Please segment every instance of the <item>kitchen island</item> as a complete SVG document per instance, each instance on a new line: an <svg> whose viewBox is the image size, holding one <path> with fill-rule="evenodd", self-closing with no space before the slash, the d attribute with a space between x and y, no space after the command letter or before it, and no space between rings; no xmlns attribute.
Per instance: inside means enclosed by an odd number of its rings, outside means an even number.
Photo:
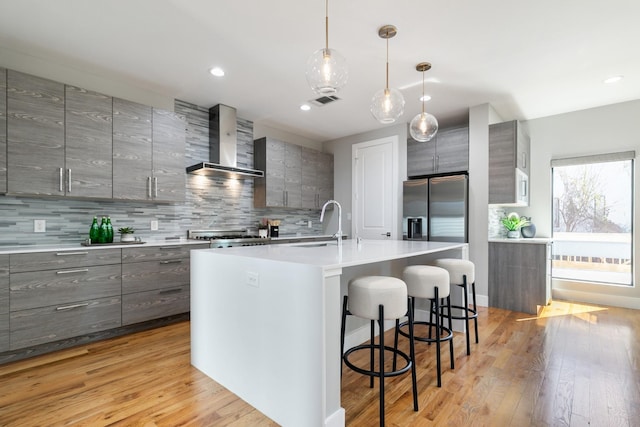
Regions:
<svg viewBox="0 0 640 427"><path fill-rule="evenodd" d="M383 275L400 277L405 265L420 264L442 257L467 258L467 244L459 243L383 240L365 240L358 244L353 240L345 240L340 248L335 242L274 245L196 250L191 253L191 364L283 426L345 426L345 415L340 403L340 325L342 297L351 278L363 275ZM346 346L367 340L369 334L358 328L349 332Z"/></svg>

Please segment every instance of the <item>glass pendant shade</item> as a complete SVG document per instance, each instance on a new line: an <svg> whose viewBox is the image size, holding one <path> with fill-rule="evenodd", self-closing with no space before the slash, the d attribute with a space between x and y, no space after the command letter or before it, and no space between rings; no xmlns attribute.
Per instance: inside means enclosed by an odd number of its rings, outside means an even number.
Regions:
<svg viewBox="0 0 640 427"><path fill-rule="evenodd" d="M413 139L419 142L426 142L431 140L436 134L438 130L438 121L434 116L426 112L422 112L415 116L410 123L410 134Z"/></svg>
<svg viewBox="0 0 640 427"><path fill-rule="evenodd" d="M348 78L348 70L345 58L340 53L333 49L326 48L322 48L313 53L309 58L307 62L306 77L309 85L314 92L321 95L330 95L334 94L346 85Z"/></svg>
<svg viewBox="0 0 640 427"><path fill-rule="evenodd" d="M389 124L393 123L403 114L404 110L405 101L402 93L395 89L391 88L384 88L375 93L372 99L370 110L373 116L382 124Z"/></svg>

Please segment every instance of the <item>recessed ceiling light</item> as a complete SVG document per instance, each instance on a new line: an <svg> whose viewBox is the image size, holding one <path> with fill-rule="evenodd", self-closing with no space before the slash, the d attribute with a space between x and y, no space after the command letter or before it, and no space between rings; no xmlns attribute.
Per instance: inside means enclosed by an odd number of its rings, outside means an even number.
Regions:
<svg viewBox="0 0 640 427"><path fill-rule="evenodd" d="M616 83L623 79L623 76L621 75L614 75L616 76L611 76L607 78L603 81L603 83L608 84Z"/></svg>
<svg viewBox="0 0 640 427"><path fill-rule="evenodd" d="M422 96L421 95L420 100L422 102L426 102L431 100L431 96L426 94Z"/></svg>
<svg viewBox="0 0 640 427"><path fill-rule="evenodd" d="M305 111L309 111L311 108L311 106L307 104L303 104L300 106L300 110Z"/></svg>
<svg viewBox="0 0 640 427"><path fill-rule="evenodd" d="M225 73L223 69L219 67L213 67L215 68L211 68L209 71L212 75L217 77L221 77L225 75Z"/></svg>

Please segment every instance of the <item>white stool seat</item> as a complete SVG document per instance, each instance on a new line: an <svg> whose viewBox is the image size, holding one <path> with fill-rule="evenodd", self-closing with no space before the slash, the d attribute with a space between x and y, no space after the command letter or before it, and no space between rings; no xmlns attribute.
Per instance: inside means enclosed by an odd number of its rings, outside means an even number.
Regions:
<svg viewBox="0 0 640 427"><path fill-rule="evenodd" d="M405 267L403 274L403 278L406 284L408 295L412 297L419 298L431 299L435 298L435 288L438 287L438 298L446 298L450 293L450 276L447 270L439 267L423 265L413 265Z"/></svg>
<svg viewBox="0 0 640 427"><path fill-rule="evenodd" d="M349 307L349 311L354 315L361 318L378 320L379 314L379 306L384 305L384 320L397 319L403 317L407 312L407 288L405 282L398 278L383 276L363 276L351 280L348 285Z"/></svg>
<svg viewBox="0 0 640 427"><path fill-rule="evenodd" d="M442 259L438 259L434 261L433 265L439 267L446 269L449 273L450 277L450 282L454 284L459 284L463 283L463 276L466 275L467 279L467 283L475 283L475 267L472 261L460 259L444 258Z"/></svg>

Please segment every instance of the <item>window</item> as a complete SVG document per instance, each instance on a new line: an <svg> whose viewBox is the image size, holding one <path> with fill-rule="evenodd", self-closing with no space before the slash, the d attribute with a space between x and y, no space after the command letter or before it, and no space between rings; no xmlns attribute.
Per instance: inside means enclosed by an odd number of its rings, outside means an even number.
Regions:
<svg viewBox="0 0 640 427"><path fill-rule="evenodd" d="M635 151L605 155L556 160L552 160L553 201L552 205L553 225L553 241L552 278L613 285L633 285L633 171Z"/></svg>

